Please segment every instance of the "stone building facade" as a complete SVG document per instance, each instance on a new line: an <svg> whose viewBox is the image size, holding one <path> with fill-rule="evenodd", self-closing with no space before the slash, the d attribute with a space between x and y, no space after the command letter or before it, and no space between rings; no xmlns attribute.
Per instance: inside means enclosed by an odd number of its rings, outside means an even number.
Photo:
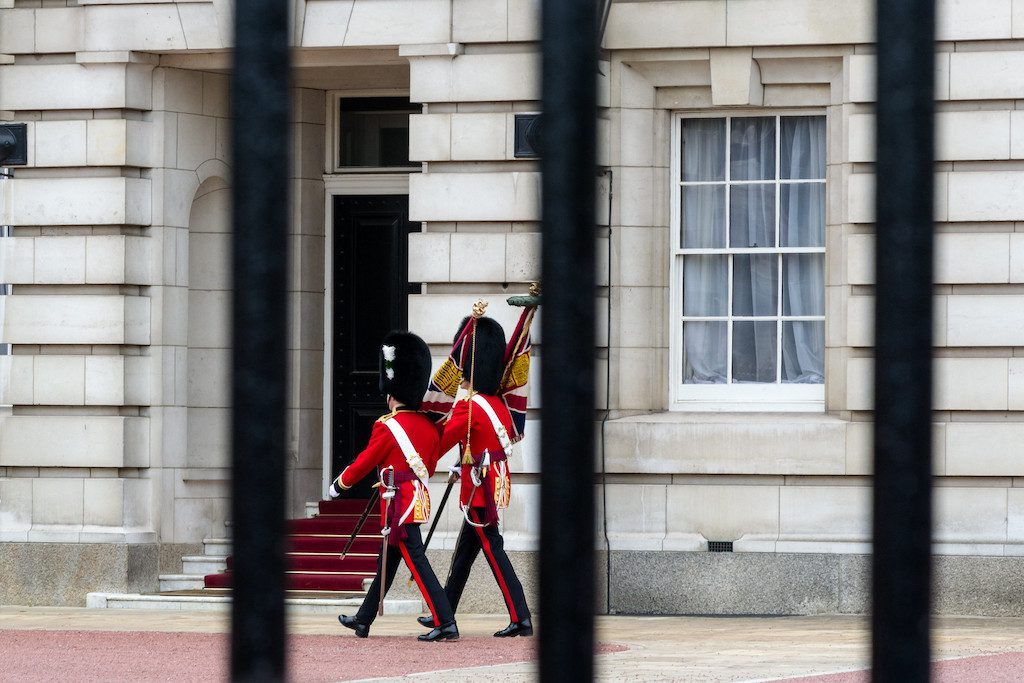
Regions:
<svg viewBox="0 0 1024 683"><path fill-rule="evenodd" d="M599 78L599 383L598 526L603 609L628 612L860 612L866 608L869 537L873 272L873 16L869 0L616 0L611 5ZM1 402L11 406L0 431L0 602L80 604L89 590L154 590L157 575L208 537L224 536L228 513L229 104L227 76L232 4L226 0L0 0L0 117L28 123L29 160L0 185L1 281L13 287L3 301ZM412 231L395 274L407 297L407 322L442 358L456 323L481 296L509 329L517 313L499 302L539 276L539 164L515 154L516 115L539 112L539 0L293 0L294 92L291 240L289 510L296 516L323 492L335 458L338 401L345 402L336 314L348 256L339 239L340 219L361 198L406 197ZM1024 191L1024 0L941 0L937 49L935 521L939 610L1021 614L1024 603L1011 587L1024 571ZM504 533L527 575L537 538L539 401L535 398ZM350 130L389 113L381 97L409 100L408 130L387 144L408 152L406 165L363 159L345 141ZM458 512L448 509L437 548L452 548ZM538 328L536 374L543 368L543 336Z"/></svg>

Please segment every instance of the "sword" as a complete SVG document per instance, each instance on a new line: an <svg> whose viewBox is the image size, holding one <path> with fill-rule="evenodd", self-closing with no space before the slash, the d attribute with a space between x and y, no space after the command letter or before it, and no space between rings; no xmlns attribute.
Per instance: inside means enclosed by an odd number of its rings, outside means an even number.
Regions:
<svg viewBox="0 0 1024 683"><path fill-rule="evenodd" d="M379 575L379 593L378 616L384 616L384 600L386 589L386 581L389 538L391 532L390 523L390 513L394 491L394 466L388 466L383 474L381 484L385 492L381 495L386 500L385 517L385 525L381 532L383 537L383 542L381 556L381 567Z"/></svg>
<svg viewBox="0 0 1024 683"><path fill-rule="evenodd" d="M379 484L375 484L373 493L366 507L362 513L341 554L339 559L344 560L359 533L364 525L369 514L377 502L379 494Z"/></svg>

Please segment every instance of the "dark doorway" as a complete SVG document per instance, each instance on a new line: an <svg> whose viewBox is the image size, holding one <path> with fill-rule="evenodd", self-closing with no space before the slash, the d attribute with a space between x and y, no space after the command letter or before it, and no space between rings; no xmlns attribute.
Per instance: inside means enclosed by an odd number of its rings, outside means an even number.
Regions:
<svg viewBox="0 0 1024 683"><path fill-rule="evenodd" d="M408 218L408 197L404 195L377 195L373 196L335 196L333 206L333 363L332 476L337 476L366 445L374 421L388 411L378 388L378 348L385 334L392 329L405 329L407 325L407 299L411 291L419 291L419 285L411 286L407 277L408 233L420 229L420 223L411 223ZM346 493L346 497L368 498L373 480L371 476Z"/></svg>

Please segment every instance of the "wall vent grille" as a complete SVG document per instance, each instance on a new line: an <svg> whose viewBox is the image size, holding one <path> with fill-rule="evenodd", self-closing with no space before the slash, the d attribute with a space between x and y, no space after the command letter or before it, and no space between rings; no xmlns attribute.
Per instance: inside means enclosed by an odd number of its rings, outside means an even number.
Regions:
<svg viewBox="0 0 1024 683"><path fill-rule="evenodd" d="M733 541L708 541L708 552L733 552Z"/></svg>

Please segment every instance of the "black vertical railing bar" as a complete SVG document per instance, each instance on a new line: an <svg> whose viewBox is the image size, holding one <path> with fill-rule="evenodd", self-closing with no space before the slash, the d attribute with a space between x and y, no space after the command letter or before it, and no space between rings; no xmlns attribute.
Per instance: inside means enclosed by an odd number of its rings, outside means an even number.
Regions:
<svg viewBox="0 0 1024 683"><path fill-rule="evenodd" d="M597 47L597 3L593 0L561 0L542 3L542 218L543 354L545 370L540 380L544 417L541 428L541 499L539 671L542 682L589 680L593 679L595 543L594 525L595 401L595 230Z"/></svg>
<svg viewBox="0 0 1024 683"><path fill-rule="evenodd" d="M932 319L935 31L935 0L877 0L876 216L875 411L872 609L872 668L874 681L910 683L929 679L931 572L931 479Z"/></svg>
<svg viewBox="0 0 1024 683"><path fill-rule="evenodd" d="M290 82L288 0L249 0L238 3L235 14L235 48L231 90L233 119L233 184L232 448L233 598L231 644L231 678L238 681L275 681L285 679L285 445L288 213Z"/></svg>

